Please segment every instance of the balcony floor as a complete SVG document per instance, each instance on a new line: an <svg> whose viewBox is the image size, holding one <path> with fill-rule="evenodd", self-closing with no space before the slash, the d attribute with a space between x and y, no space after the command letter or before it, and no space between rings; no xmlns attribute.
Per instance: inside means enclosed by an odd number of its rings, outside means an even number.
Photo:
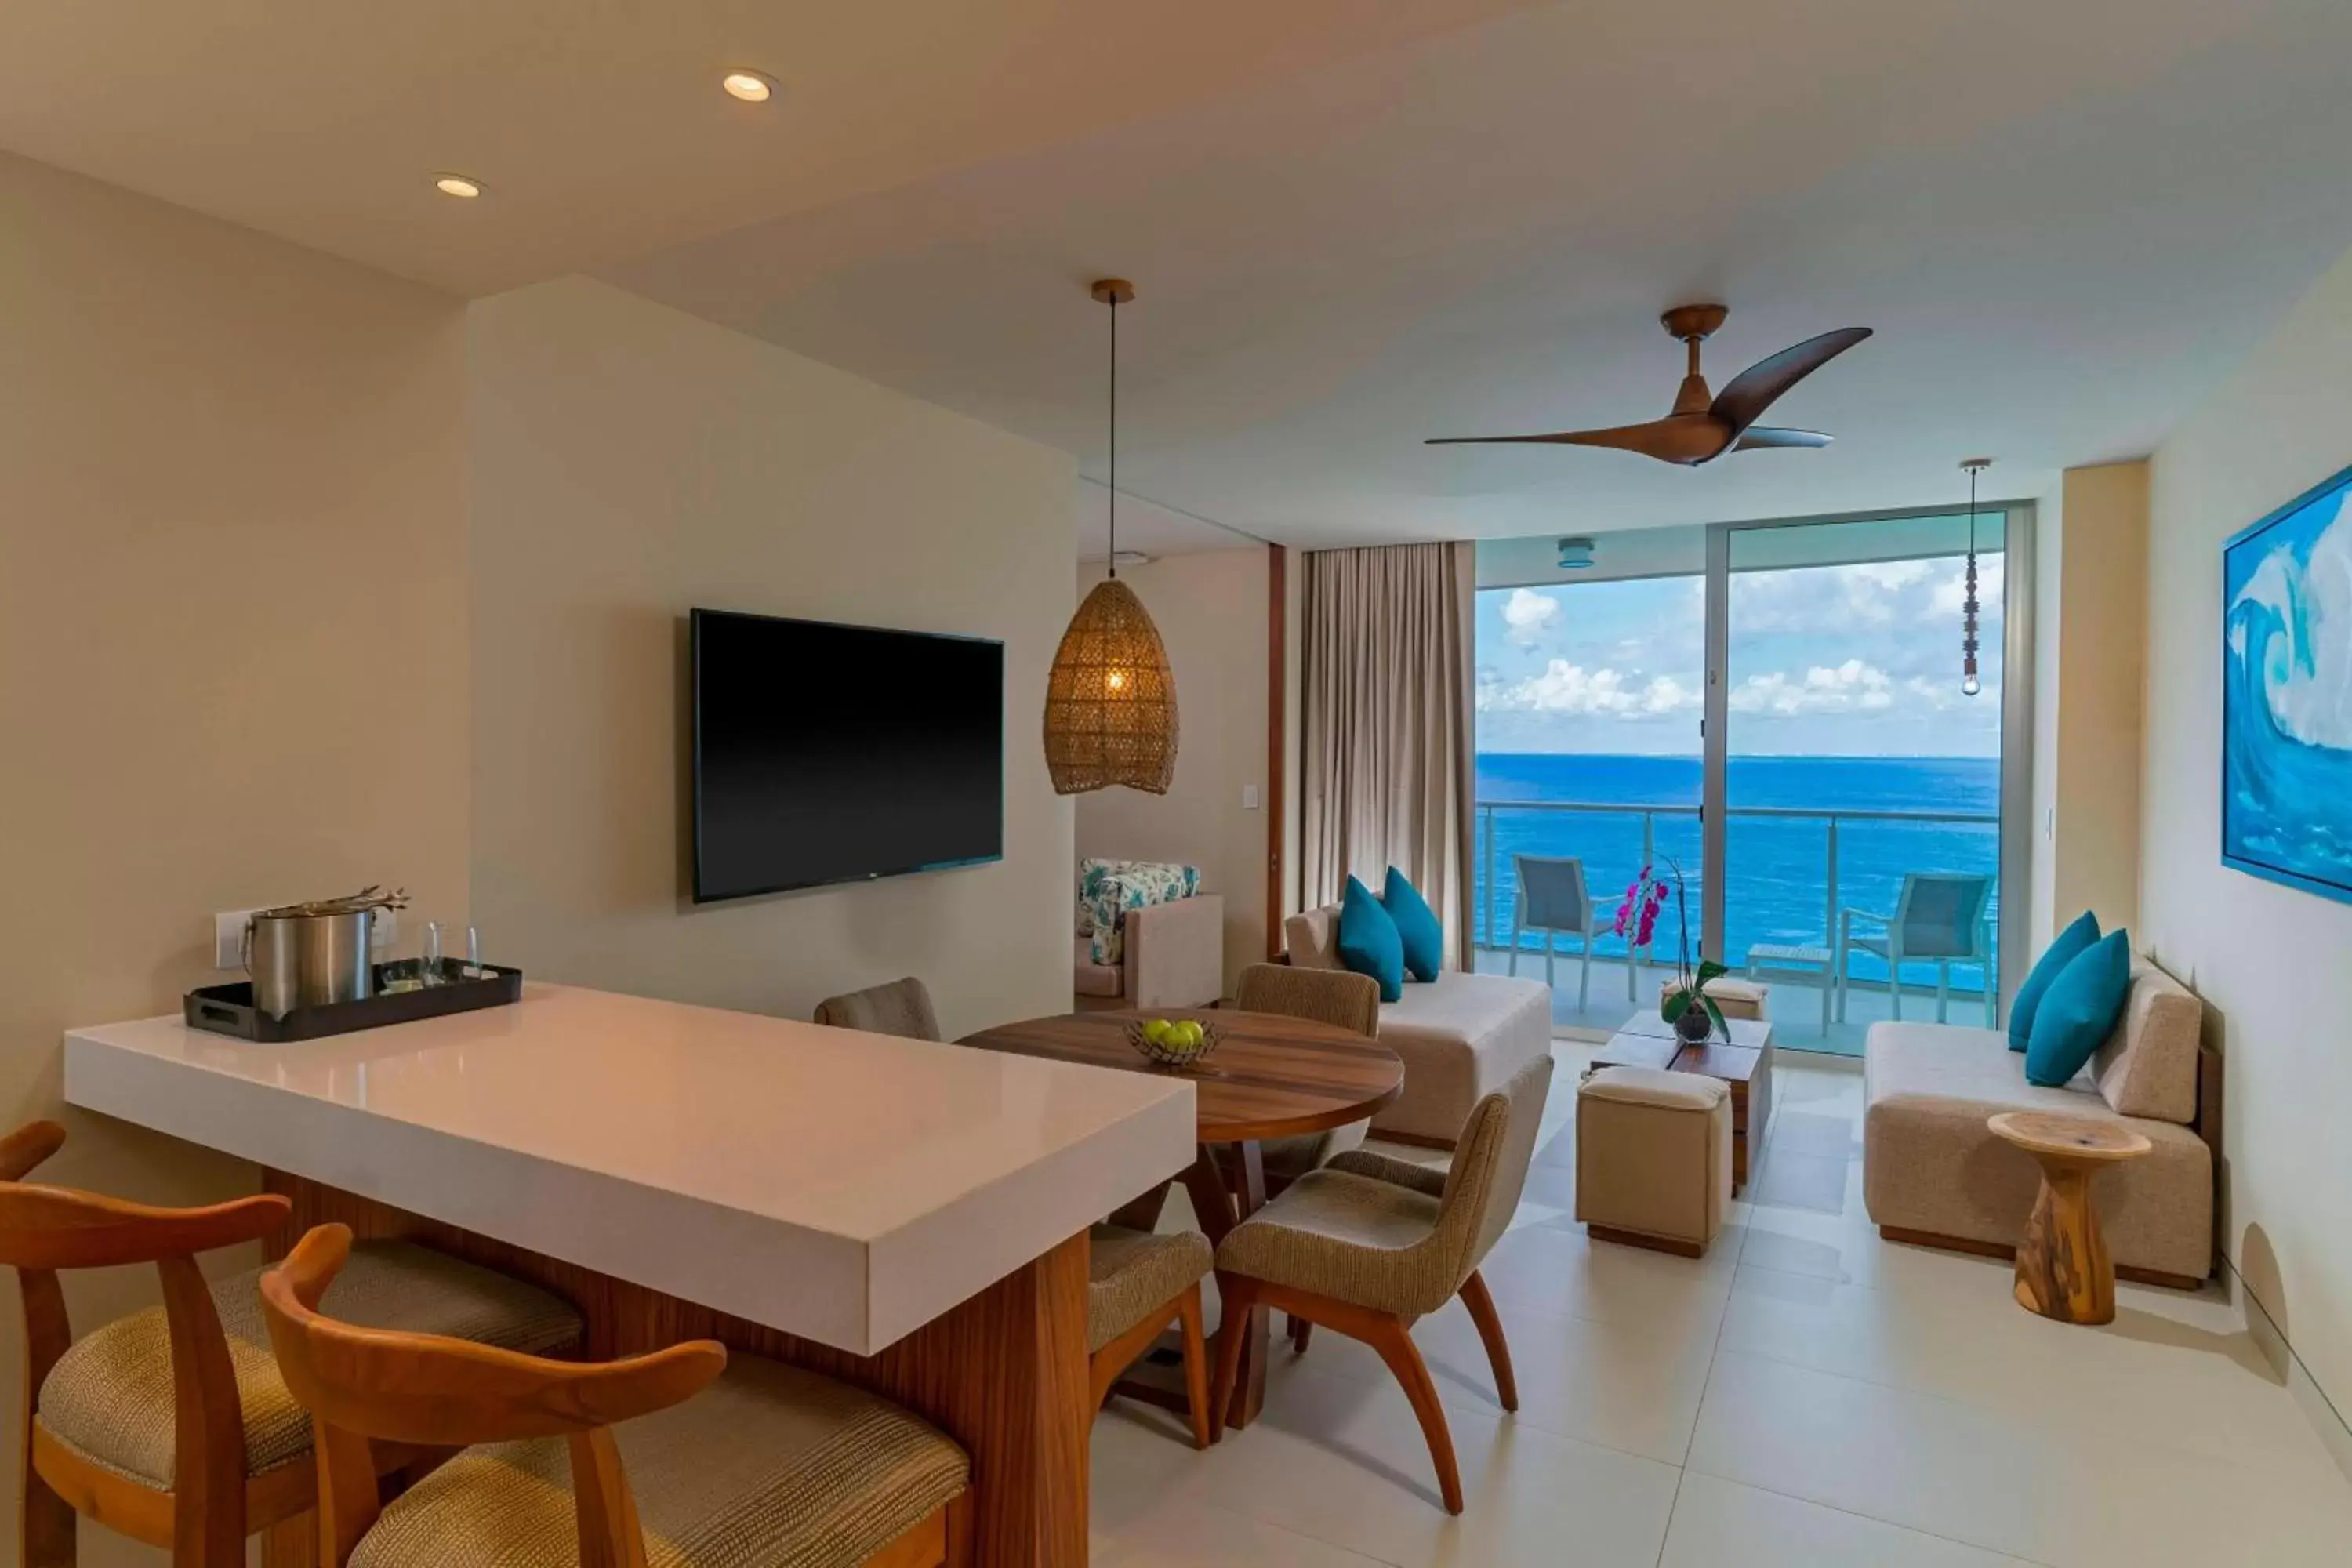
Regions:
<svg viewBox="0 0 2352 1568"><path fill-rule="evenodd" d="M1860 1058L1868 1026L1892 1016L1892 1000L1884 983L1851 984L1845 1022L1832 1021L1823 1034L1821 988L1776 980L1770 983L1769 1009L1777 1048ZM1578 1008L1579 958L1564 952L1556 958L1553 1005L1554 1034L1570 1037L1605 1037L1619 1028L1637 1005L1654 1005L1667 971L1648 963L1633 966L1633 1000L1628 999L1628 965L1622 957L1598 956L1592 959L1588 1006ZM1958 973L1946 1016L1952 1024L1983 1027L1985 1013L1979 991L1961 988ZM1903 993L1903 1016L1908 1021L1936 1021L1937 1005L1934 988L1906 984ZM1509 954L1506 949L1480 947L1475 955L1479 973L1502 973L1508 970ZM1540 952L1522 951L1517 971L1522 978L1543 978L1545 960Z"/></svg>

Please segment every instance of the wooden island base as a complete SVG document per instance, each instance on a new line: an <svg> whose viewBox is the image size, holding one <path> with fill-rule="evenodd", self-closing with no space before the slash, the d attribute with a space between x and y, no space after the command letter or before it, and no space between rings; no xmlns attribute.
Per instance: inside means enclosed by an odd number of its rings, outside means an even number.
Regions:
<svg viewBox="0 0 2352 1568"><path fill-rule="evenodd" d="M293 1201L293 1221L271 1245L276 1258L313 1225L341 1222L361 1237L406 1237L538 1285L574 1303L587 1323L586 1357L606 1360L701 1337L816 1371L890 1398L931 1421L963 1446L972 1463L972 1561L985 1568L1060 1568L1087 1560L1087 1439L1092 1417L1087 1345L1087 1240L1083 1232L870 1358L842 1352L286 1173L268 1170L265 1188ZM265 1568L316 1568L310 1516L271 1531L264 1543Z"/></svg>

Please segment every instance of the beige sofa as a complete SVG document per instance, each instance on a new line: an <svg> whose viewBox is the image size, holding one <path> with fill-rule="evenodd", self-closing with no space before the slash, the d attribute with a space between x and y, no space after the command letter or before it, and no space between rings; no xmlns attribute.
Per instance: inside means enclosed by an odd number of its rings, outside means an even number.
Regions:
<svg viewBox="0 0 2352 1568"><path fill-rule="evenodd" d="M1093 963L1088 937L1075 937L1074 989L1078 1010L1205 1007L1215 1005L1223 995L1224 961L1223 904L1220 894L1198 894L1193 897L1128 910L1122 916L1124 936L1122 963L1106 966Z"/></svg>
<svg viewBox="0 0 2352 1568"><path fill-rule="evenodd" d="M1522 1068L1550 1052L1552 993L1542 981L1444 970L1434 983L1406 983L1401 1001L1381 1004L1378 1038L1402 1058L1407 1071L1402 1096L1371 1121L1375 1131L1405 1140L1452 1146L1471 1110L1485 1095L1500 1091ZM1337 951L1339 905L1330 905L1289 917L1284 927L1290 962L1300 968L1343 968Z"/></svg>
<svg viewBox="0 0 2352 1568"><path fill-rule="evenodd" d="M2122 1021L2080 1077L2062 1089L2031 1086L2003 1032L1929 1023L1884 1022L1872 1026L1865 1043L1864 1199L1869 1216L1889 1238L1993 1253L2013 1251L2039 1190L2039 1165L1990 1131L1986 1121L2000 1112L2028 1109L2121 1121L2150 1139L2153 1152L2100 1174L2093 1190L2105 1238L2121 1276L2191 1288L2210 1275L2213 1253L2216 1157L2200 1126L2218 1127L2218 1077L2213 1058L2200 1049L2202 1005L2193 994L2152 964L2135 961L2131 992Z"/></svg>

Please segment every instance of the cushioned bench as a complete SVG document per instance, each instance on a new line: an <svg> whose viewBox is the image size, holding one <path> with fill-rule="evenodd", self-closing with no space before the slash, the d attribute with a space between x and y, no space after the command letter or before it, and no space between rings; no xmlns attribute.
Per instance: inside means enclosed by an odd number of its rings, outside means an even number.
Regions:
<svg viewBox="0 0 2352 1568"><path fill-rule="evenodd" d="M2193 994L2152 964L2135 962L2130 1000L2115 1033L2074 1081L2060 1089L2032 1086L2004 1032L1924 1023L1884 1022L1872 1026L1865 1043L1864 1199L1869 1216L1892 1239L1997 1253L2013 1250L2039 1192L2040 1168L2032 1158L2001 1140L1986 1126L1991 1115L2012 1110L2047 1111L2123 1122L2156 1145L2148 1155L2102 1173L2093 1189L2103 1233L2119 1275L2158 1283L2193 1288L2212 1267L2215 1186L2213 1151L2196 1126L2211 1076L2200 1047L2201 1005Z"/></svg>
<svg viewBox="0 0 2352 1568"><path fill-rule="evenodd" d="M1394 1137L1450 1147L1481 1097L1502 1090L1523 1067L1550 1052L1552 994L1541 981L1445 970L1434 983L1407 982L1401 1000L1381 1005L1378 1038L1402 1059L1407 1072L1401 1097L1372 1120L1374 1131ZM1330 905L1290 917L1285 923L1290 963L1302 968L1343 968L1337 952L1338 906Z"/></svg>

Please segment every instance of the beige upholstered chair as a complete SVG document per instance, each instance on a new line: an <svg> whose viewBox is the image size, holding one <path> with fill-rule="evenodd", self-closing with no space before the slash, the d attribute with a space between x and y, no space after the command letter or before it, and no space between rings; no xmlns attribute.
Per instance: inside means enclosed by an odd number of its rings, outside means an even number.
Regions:
<svg viewBox="0 0 2352 1568"><path fill-rule="evenodd" d="M1208 1372L1202 1331L1200 1282L1213 1268L1213 1252L1205 1237L1196 1233L1154 1234L1102 1223L1092 1227L1089 1237L1088 1342L1092 1405L1098 1410L1118 1378L1172 1324L1181 1324L1189 1414L1195 1447L1207 1447L1212 1436L1208 1402Z"/></svg>
<svg viewBox="0 0 2352 1568"><path fill-rule="evenodd" d="M1343 970L1314 970L1266 963L1245 966L1238 979L1234 1005L1239 1010L1299 1017L1374 1037L1380 1023L1379 984L1371 977ZM1361 1144L1370 1121L1360 1121L1324 1132L1265 1141L1261 1149L1268 1191L1276 1193L1307 1171L1319 1167L1334 1155Z"/></svg>
<svg viewBox="0 0 2352 1568"><path fill-rule="evenodd" d="M610 1363L562 1363L435 1336L363 1329L317 1310L350 1251L350 1231L331 1225L312 1230L261 1283L263 1311L286 1384L312 1416L318 1436L320 1538L324 1568L486 1568L492 1564L792 1563L798 1568L928 1568L970 1561L971 1531L963 1511L970 1466L961 1448L922 1421L880 1399L813 1373L698 1341ZM372 1450L384 1442L464 1449L387 1504L373 1483Z"/></svg>
<svg viewBox="0 0 2352 1568"><path fill-rule="evenodd" d="M291 1207L284 1196L257 1195L202 1209L157 1209L95 1194L21 1182L66 1139L56 1123L34 1122L0 1142L0 1260L18 1274L26 1352L17 1426L22 1453L19 1558L22 1568L73 1568L79 1513L172 1554L177 1568L244 1568L247 1536L310 1511L315 1500L311 1426L271 1356L253 1270L208 1284L195 1263L196 1254L263 1238L283 1226ZM335 1310L361 1322L438 1332L536 1352L577 1343L582 1321L568 1305L529 1285L415 1246L381 1242L356 1252L335 1291ZM72 1340L58 1271L152 1263L161 1274L164 1302ZM373 1488L376 1476L425 1458L415 1450L386 1447L345 1484Z"/></svg>
<svg viewBox="0 0 2352 1568"><path fill-rule="evenodd" d="M1451 1169L1442 1173L1358 1149L1301 1180L1227 1234L1217 1249L1217 1278L1226 1321L1257 1305L1274 1307L1369 1344L1381 1354L1412 1401L1430 1447L1447 1511L1460 1513L1464 1502L1450 1433L1429 1373L1409 1332L1412 1324L1459 1293L1481 1332L1505 1409L1517 1409L1517 1393L1503 1329L1478 1268L1516 1211L1538 1135L1554 1064L1548 1056L1526 1066L1499 1091L1478 1101L1460 1135ZM1241 1335L1221 1335L1212 1433L1218 1432L1238 1373Z"/></svg>
<svg viewBox="0 0 2352 1568"><path fill-rule="evenodd" d="M824 999L815 1009L814 1021L821 1025L937 1042L943 1039L930 995L921 979L910 976L887 984Z"/></svg>

